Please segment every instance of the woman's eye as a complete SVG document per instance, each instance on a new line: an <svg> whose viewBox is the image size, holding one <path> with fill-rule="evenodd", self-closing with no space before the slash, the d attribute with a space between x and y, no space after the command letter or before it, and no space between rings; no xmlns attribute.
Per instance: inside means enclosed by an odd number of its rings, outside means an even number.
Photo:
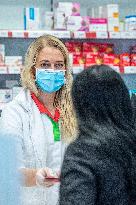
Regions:
<svg viewBox="0 0 136 205"><path fill-rule="evenodd" d="M50 64L44 63L43 64L42 62L41 67L44 67L49 68L50 66Z"/></svg>
<svg viewBox="0 0 136 205"><path fill-rule="evenodd" d="M56 64L55 67L58 68L63 68L64 66L64 64L58 63L60 64Z"/></svg>

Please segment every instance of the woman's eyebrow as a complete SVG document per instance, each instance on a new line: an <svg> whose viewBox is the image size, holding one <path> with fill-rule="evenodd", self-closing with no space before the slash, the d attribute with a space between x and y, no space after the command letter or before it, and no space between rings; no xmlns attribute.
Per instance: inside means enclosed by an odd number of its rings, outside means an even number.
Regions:
<svg viewBox="0 0 136 205"><path fill-rule="evenodd" d="M61 60L59 61L55 61L58 63L64 63L63 59L61 62Z"/></svg>
<svg viewBox="0 0 136 205"><path fill-rule="evenodd" d="M58 60L60 61L55 61L55 63L64 63L64 61L62 60ZM39 61L40 63L43 62L51 62L48 60L43 60Z"/></svg>
<svg viewBox="0 0 136 205"><path fill-rule="evenodd" d="M48 60L40 60L42 61L38 61L41 62L51 62Z"/></svg>

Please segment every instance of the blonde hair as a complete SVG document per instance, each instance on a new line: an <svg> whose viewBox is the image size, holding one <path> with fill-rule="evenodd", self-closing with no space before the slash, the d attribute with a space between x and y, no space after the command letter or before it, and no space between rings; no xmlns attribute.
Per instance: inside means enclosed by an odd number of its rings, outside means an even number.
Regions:
<svg viewBox="0 0 136 205"><path fill-rule="evenodd" d="M63 43L57 38L53 36L49 35L43 35L38 38L34 41L32 42L28 49L25 57L25 61L24 68L21 73L21 76L22 86L28 89L32 92L38 97L39 96L39 92L35 83L34 68L35 65L37 60L38 55L41 50L46 47L46 46L55 48L60 50L64 57L64 59L66 67L66 83L60 90L56 92L55 100L54 101L54 105L60 109L60 113L61 133L62 139L68 143L72 141L76 138L77 133L77 125L75 116L75 112L73 110L73 106L71 98L71 88L73 79L71 73L69 63L69 58L67 49Z"/></svg>

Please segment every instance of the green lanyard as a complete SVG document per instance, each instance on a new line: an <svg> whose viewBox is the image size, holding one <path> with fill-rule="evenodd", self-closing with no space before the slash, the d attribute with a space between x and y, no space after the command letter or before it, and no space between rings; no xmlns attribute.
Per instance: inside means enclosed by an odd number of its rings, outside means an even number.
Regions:
<svg viewBox="0 0 136 205"><path fill-rule="evenodd" d="M53 128L54 140L55 142L60 141L60 132L59 123L54 121L54 120L49 117L49 118L51 121Z"/></svg>

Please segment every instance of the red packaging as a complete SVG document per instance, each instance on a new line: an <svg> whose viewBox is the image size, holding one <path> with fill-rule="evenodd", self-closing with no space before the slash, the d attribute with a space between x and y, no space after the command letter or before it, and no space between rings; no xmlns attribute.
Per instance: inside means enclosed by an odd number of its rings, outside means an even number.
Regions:
<svg viewBox="0 0 136 205"><path fill-rule="evenodd" d="M114 54L106 54L105 52L103 59L104 60L104 64L109 65L119 66L120 60L118 55Z"/></svg>
<svg viewBox="0 0 136 205"><path fill-rule="evenodd" d="M112 65L116 66L119 66L120 64L120 56L115 54L114 53L115 57L114 60L114 64Z"/></svg>
<svg viewBox="0 0 136 205"><path fill-rule="evenodd" d="M113 44L109 44L105 43L104 44L100 43L94 43L87 42L83 43L83 51L84 53L89 52L94 53L92 54L104 53L111 54L109 53L114 53L114 48L113 50L114 45Z"/></svg>
<svg viewBox="0 0 136 205"><path fill-rule="evenodd" d="M81 54L79 55L73 54L73 65L77 66L78 65L84 65L85 63L85 59L83 55Z"/></svg>
<svg viewBox="0 0 136 205"><path fill-rule="evenodd" d="M136 66L136 54L131 54L131 66Z"/></svg>
<svg viewBox="0 0 136 205"><path fill-rule="evenodd" d="M103 43L105 44L100 44L99 48L100 46L100 52L102 53L113 54L114 52L114 46L115 45L111 44Z"/></svg>
<svg viewBox="0 0 136 205"><path fill-rule="evenodd" d="M120 66L130 66L131 60L130 58L130 54L128 53L123 53L125 54L121 54L120 57Z"/></svg>
<svg viewBox="0 0 136 205"><path fill-rule="evenodd" d="M77 55L81 55L82 51L82 43L78 42L66 42L65 44L67 48L70 53L73 53Z"/></svg>
<svg viewBox="0 0 136 205"><path fill-rule="evenodd" d="M99 50L99 44L88 42L84 42L83 45L83 53L86 54L84 53L89 53L98 54Z"/></svg>
<svg viewBox="0 0 136 205"><path fill-rule="evenodd" d="M113 65L114 63L114 58L115 58L114 54L104 54L104 59L103 57L104 61L104 64L109 65Z"/></svg>
<svg viewBox="0 0 136 205"><path fill-rule="evenodd" d="M92 54L88 53L86 56L85 62L85 66L86 68L91 66L92 65L96 65L94 64L101 65L103 63L103 59L102 55L98 54Z"/></svg>

